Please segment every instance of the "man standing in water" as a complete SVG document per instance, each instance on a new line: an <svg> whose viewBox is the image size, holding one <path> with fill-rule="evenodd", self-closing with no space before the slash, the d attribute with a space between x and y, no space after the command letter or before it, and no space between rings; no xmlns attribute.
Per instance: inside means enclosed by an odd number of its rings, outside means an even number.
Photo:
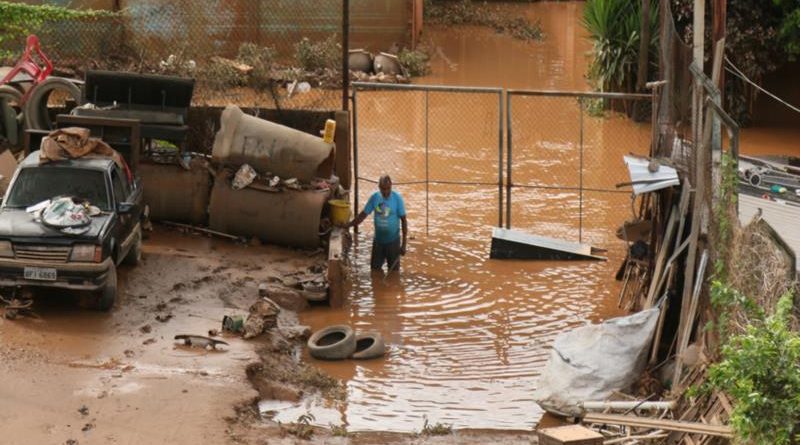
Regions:
<svg viewBox="0 0 800 445"><path fill-rule="evenodd" d="M379 180L379 192L375 192L369 199L365 206L364 210L359 213L355 219L348 223L345 227L355 227L362 223L370 213L375 212L374 218L375 230L371 254L371 267L373 271L381 270L385 262L388 266L388 271L399 270L400 256L405 255L407 243L407 225L406 212L403 199L400 194L392 191L392 181L388 175L382 175ZM400 231L402 226L402 238Z"/></svg>

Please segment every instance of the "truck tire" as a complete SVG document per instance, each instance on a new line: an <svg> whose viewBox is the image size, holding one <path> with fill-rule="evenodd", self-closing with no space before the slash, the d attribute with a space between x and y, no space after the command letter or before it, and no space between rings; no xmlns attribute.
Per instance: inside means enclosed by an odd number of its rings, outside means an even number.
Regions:
<svg viewBox="0 0 800 445"><path fill-rule="evenodd" d="M47 130L51 130L55 128L55 124L50 118L48 108L48 101L51 93L56 90L60 90L67 93L76 103L80 105L82 100L80 88L73 82L68 79L57 77L49 77L41 83L35 86L24 106L24 115L26 128L30 129Z"/></svg>
<svg viewBox="0 0 800 445"><path fill-rule="evenodd" d="M113 306L116 298L117 290L117 275L116 266L112 263L108 273L108 278L104 287L97 292L94 308L100 311L109 311Z"/></svg>
<svg viewBox="0 0 800 445"><path fill-rule="evenodd" d="M13 146L18 146L21 142L23 114L20 106L22 94L19 90L9 85L0 85L0 116L2 119L0 122L0 136L3 136Z"/></svg>
<svg viewBox="0 0 800 445"><path fill-rule="evenodd" d="M377 332L367 332L365 333L360 333L356 335L356 349L350 358L361 360L383 357L385 353L385 344L381 334Z"/></svg>
<svg viewBox="0 0 800 445"><path fill-rule="evenodd" d="M355 333L348 325L335 325L327 327L316 332L310 337L307 343L310 355L315 358L325 360L338 360L345 359L351 356L355 350L356 346Z"/></svg>
<svg viewBox="0 0 800 445"><path fill-rule="evenodd" d="M141 262L142 254L142 231L140 226L135 235L135 240L124 260L123 259L124 264L132 266L137 266Z"/></svg>

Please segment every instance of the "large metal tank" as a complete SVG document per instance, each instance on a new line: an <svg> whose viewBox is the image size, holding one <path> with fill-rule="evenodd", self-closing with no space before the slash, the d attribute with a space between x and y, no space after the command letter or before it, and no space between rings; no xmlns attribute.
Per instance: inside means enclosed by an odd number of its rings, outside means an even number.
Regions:
<svg viewBox="0 0 800 445"><path fill-rule="evenodd" d="M237 167L245 163L249 164L261 173L269 172L284 178L295 178L306 182L318 177L329 178L332 170L334 151L334 144L324 142L321 138L281 125L245 114L242 110L235 106L227 106L223 112L221 118L221 127L214 140L212 156L216 162Z"/></svg>
<svg viewBox="0 0 800 445"><path fill-rule="evenodd" d="M206 223L212 181L205 160L195 159L191 162L189 171L177 165L169 164L139 163L138 174L142 180L144 201L150 208L150 218L155 221L169 221L185 223L195 225L202 225Z"/></svg>
<svg viewBox="0 0 800 445"><path fill-rule="evenodd" d="M212 192L209 210L210 216L210 228L219 231L236 235L256 237L265 242L294 247L316 247L320 244L319 227L323 207L331 193L327 190L319 191L315 190L301 191L288 190L280 192L271 192L247 188L235 191L230 184L230 178L220 173L216 180Z"/></svg>

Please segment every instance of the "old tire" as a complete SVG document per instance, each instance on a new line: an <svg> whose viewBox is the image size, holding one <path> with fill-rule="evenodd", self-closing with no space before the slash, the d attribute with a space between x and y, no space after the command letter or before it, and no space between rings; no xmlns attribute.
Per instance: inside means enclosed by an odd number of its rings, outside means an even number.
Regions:
<svg viewBox="0 0 800 445"><path fill-rule="evenodd" d="M141 227L138 227L135 236L136 238L127 255L123 260L124 264L132 266L137 266L141 262L142 254L142 245L143 239Z"/></svg>
<svg viewBox="0 0 800 445"><path fill-rule="evenodd" d="M356 349L350 358L355 359L370 359L383 357L385 353L385 344L381 334L376 332L369 332L365 333L360 333L356 335Z"/></svg>
<svg viewBox="0 0 800 445"><path fill-rule="evenodd" d="M316 332L310 337L307 343L310 355L315 358L325 360L341 360L350 357L356 349L356 337L354 332L348 325L335 325L327 327Z"/></svg>
<svg viewBox="0 0 800 445"><path fill-rule="evenodd" d="M51 121L48 109L48 101L51 93L57 90L65 92L77 103L81 105L81 91L75 83L65 78L51 77L45 80L41 83L35 86L24 106L24 115L26 128L30 129L47 130L51 130L55 128L54 122Z"/></svg>
<svg viewBox="0 0 800 445"><path fill-rule="evenodd" d="M9 85L2 85L0 88L0 136L3 136L11 145L15 146L19 145L22 139L22 131L21 125L24 119L20 105L22 97L22 93L17 89Z"/></svg>
<svg viewBox="0 0 800 445"><path fill-rule="evenodd" d="M102 289L97 292L94 309L101 311L109 311L113 306L116 299L117 289L117 277L116 266L112 264L108 272L109 276L105 285Z"/></svg>

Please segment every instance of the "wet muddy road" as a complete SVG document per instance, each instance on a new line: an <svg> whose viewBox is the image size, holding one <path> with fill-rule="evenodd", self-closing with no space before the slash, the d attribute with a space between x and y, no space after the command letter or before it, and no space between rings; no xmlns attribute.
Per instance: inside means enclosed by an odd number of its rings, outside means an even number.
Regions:
<svg viewBox="0 0 800 445"><path fill-rule="evenodd" d="M617 302L618 285L613 277L622 258L622 243L613 236L614 230L631 212L627 193L588 192L583 195L583 240L609 250L609 262L533 262L488 260L489 244L497 217L497 97L434 93L425 98L422 93L365 93L358 96L359 176L375 180L383 171L391 174L409 212L412 239L400 275L374 276L369 271L372 219L366 221L353 253L353 288L348 305L342 310L315 308L300 315L303 322L317 329L332 323L349 323L357 329L382 332L391 348L385 360L315 364L348 383L348 401L338 410L305 405L284 411L278 418L288 420L309 409L325 424L332 419L346 422L350 430L419 431L425 421L451 423L455 428L530 429L537 423L542 413L531 397L554 336L566 329L618 315ZM542 23L546 36L543 42L525 43L483 28L426 29L424 39L434 49L433 73L418 83L539 89L588 90L585 76L589 46L579 22L583 4L566 2L513 6L518 12ZM578 238L580 197L576 189L579 179L579 111L575 98L520 99L515 104L515 182L554 186L513 190L512 225L521 230L577 242ZM621 156L630 152L646 153L649 127L616 117L587 118L585 138L585 186L605 189L627 180ZM361 180L360 203L364 203L377 186ZM412 183L425 179L426 173L441 182L428 188ZM451 185L448 180L480 182L484 185ZM426 233L426 192L430 197ZM426 136L430 153L425 163ZM425 124L426 111L433 117Z"/></svg>
<svg viewBox="0 0 800 445"><path fill-rule="evenodd" d="M234 405L258 396L245 376L244 367L256 359L254 342L222 337L231 345L218 352L194 349L175 343L174 335L187 333L205 335L209 329L219 329L223 314L244 314L257 296L257 284L271 274L292 272L298 267L307 267L312 260L306 254L272 247L238 246L172 231L158 231L145 242L143 264L133 269L126 267L120 269L120 293L118 303L109 314L79 308L74 296L57 291L37 296L34 317L0 321L0 415L4 444L64 444L70 439L82 444L149 444L230 443L226 418L235 416Z"/></svg>

